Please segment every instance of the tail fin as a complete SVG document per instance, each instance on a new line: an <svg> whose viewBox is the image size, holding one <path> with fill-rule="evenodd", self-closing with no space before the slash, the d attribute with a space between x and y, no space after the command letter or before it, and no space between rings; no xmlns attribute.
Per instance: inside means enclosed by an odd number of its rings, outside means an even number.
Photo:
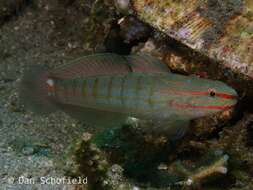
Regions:
<svg viewBox="0 0 253 190"><path fill-rule="evenodd" d="M19 88L19 94L21 102L32 111L36 113L46 115L56 111L56 108L51 97L49 95L48 97L47 83L46 83L48 79L49 73L46 68L46 67L38 65L37 66L33 66L29 69L25 71L23 79L21 81Z"/></svg>

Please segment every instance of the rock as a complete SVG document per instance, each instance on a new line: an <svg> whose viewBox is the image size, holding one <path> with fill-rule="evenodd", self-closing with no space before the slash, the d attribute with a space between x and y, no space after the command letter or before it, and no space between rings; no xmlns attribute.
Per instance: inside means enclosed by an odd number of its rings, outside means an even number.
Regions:
<svg viewBox="0 0 253 190"><path fill-rule="evenodd" d="M29 156L29 155L33 155L35 152L35 151L34 147L30 146L27 146L23 148L22 151L23 154Z"/></svg>
<svg viewBox="0 0 253 190"><path fill-rule="evenodd" d="M82 55L86 53L95 52L99 50L110 30L111 24L115 19L116 13L113 1L109 0L101 1L72 0L71 0L61 0L57 5L52 8L52 20L54 23L54 31L50 37L57 47L68 46L68 50Z"/></svg>
<svg viewBox="0 0 253 190"><path fill-rule="evenodd" d="M133 43L134 41L138 41L138 42L142 41L145 42L148 38L151 32L151 28L134 17L132 16L126 16L119 20L120 29L121 29L120 33L123 38L124 38L126 43Z"/></svg>
<svg viewBox="0 0 253 190"><path fill-rule="evenodd" d="M194 0L189 1L187 0L179 1L165 0L132 0L132 8L136 13L139 19L149 24L158 30L173 38L197 52L208 57L209 58L230 69L236 73L240 73L252 79L253 77L253 66L252 62L253 58L253 34L251 28L253 21L253 14L252 2L248 0L244 3L240 0L230 0L224 1L210 0L206 1Z"/></svg>

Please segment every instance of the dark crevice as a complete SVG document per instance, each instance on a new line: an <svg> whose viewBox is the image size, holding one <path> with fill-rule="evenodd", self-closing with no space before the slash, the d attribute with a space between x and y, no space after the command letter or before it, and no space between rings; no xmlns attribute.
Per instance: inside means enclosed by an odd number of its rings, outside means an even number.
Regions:
<svg viewBox="0 0 253 190"><path fill-rule="evenodd" d="M7 23L14 18L16 18L23 15L23 14L27 7L32 5L33 4L33 0L7 0L9 1L4 0L0 0L0 27L6 23Z"/></svg>
<svg viewBox="0 0 253 190"><path fill-rule="evenodd" d="M131 50L133 46L133 44L127 43L124 42L124 38L120 35L120 27L118 24L114 23L112 26L110 31L105 40L104 45L106 49L106 52L115 53L123 55L127 55L130 54Z"/></svg>
<svg viewBox="0 0 253 190"><path fill-rule="evenodd" d="M152 33L152 29L145 24L138 20L133 17L129 16L130 17L125 17L123 21L120 24L116 23L116 22L112 24L111 29L105 40L104 45L106 49L107 52L115 53L123 55L127 55L131 53L131 51L132 47L136 46L140 43L146 42L151 35Z"/></svg>
<svg viewBox="0 0 253 190"><path fill-rule="evenodd" d="M253 147L253 120L249 120L246 124L247 132L247 136L246 139L247 137L247 142L246 143L248 147Z"/></svg>

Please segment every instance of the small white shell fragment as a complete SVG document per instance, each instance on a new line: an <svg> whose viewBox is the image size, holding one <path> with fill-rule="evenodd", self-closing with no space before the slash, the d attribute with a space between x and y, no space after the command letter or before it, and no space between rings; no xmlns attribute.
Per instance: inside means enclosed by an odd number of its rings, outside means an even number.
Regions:
<svg viewBox="0 0 253 190"><path fill-rule="evenodd" d="M125 123L128 125L130 125L134 127L138 127L139 121L139 119L133 117L129 117L127 118Z"/></svg>
<svg viewBox="0 0 253 190"><path fill-rule="evenodd" d="M140 190L140 188L135 186L134 185L133 190Z"/></svg>
<svg viewBox="0 0 253 190"><path fill-rule="evenodd" d="M225 167L221 166L222 167L219 167L215 170L218 172L222 174L226 174L228 171L229 170Z"/></svg>
<svg viewBox="0 0 253 190"><path fill-rule="evenodd" d="M188 180L187 178L186 184L187 186L191 186L193 184L193 180L189 178Z"/></svg>
<svg viewBox="0 0 253 190"><path fill-rule="evenodd" d="M129 10L130 4L130 0L114 0L115 5L119 10L121 12L128 12Z"/></svg>
<svg viewBox="0 0 253 190"><path fill-rule="evenodd" d="M167 170L168 168L168 166L167 165L162 163L162 165L161 163L158 167L158 170Z"/></svg>

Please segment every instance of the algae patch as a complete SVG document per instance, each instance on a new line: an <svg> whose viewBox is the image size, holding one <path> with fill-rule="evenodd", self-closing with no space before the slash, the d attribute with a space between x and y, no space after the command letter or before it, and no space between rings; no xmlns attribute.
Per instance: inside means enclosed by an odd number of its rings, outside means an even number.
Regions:
<svg viewBox="0 0 253 190"><path fill-rule="evenodd" d="M204 17L211 21L214 26L208 30L204 32L203 37L203 38L207 44L207 45L217 40L224 31L224 27L225 27L227 22L233 17L240 13L242 9L244 4L242 0L207 0L204 4L199 7L199 13Z"/></svg>

